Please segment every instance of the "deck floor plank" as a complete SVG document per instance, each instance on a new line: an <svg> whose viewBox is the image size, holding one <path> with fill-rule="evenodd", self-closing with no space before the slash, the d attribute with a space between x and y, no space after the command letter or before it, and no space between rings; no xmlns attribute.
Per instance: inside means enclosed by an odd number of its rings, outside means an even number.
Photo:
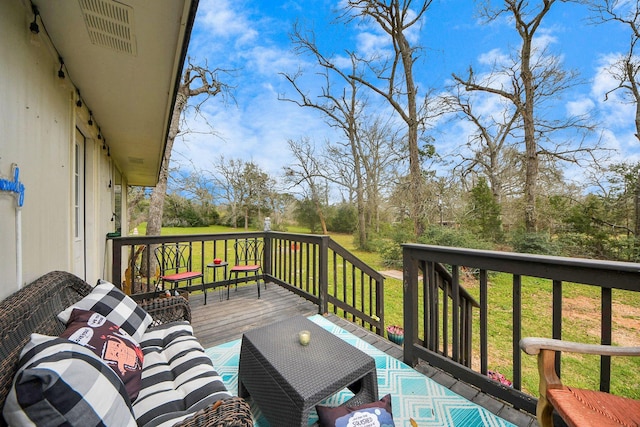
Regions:
<svg viewBox="0 0 640 427"><path fill-rule="evenodd" d="M200 294L191 294L189 299L192 311L192 322L195 334L205 348L215 346L230 341L241 338L243 333L254 328L298 315L309 316L318 313L318 306L296 295L277 285L268 284L266 290L261 284L261 298L257 298L257 289L255 284L240 285L237 291L231 287L229 300L226 300L226 289L218 289L207 292L207 304L204 306L204 296Z"/></svg>
<svg viewBox="0 0 640 427"><path fill-rule="evenodd" d="M318 306L275 284L261 285L261 299L257 298L257 289L255 284L246 284L230 290L230 299L226 299L226 289L216 289L207 293L207 305L204 304L204 295L200 293L190 294L189 300L192 311L192 325L196 336L205 348L211 347L241 338L243 333L249 330L297 315L310 316L318 313ZM431 366L421 361L415 369L443 385L449 388L518 426L529 427L538 427L535 416L521 412L465 383L457 380L447 373ZM394 344L390 341L333 314L328 314L327 318L339 326L371 344L393 357L402 360L403 356L402 347Z"/></svg>

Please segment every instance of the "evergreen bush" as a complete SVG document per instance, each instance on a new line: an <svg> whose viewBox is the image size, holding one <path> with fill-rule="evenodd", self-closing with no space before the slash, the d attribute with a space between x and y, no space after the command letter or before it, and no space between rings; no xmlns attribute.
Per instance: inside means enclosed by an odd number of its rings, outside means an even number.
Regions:
<svg viewBox="0 0 640 427"><path fill-rule="evenodd" d="M511 244L514 251L521 253L526 253L546 255L555 255L558 253L557 246L551 241L550 236L546 233L528 233L524 231L516 231L511 237Z"/></svg>

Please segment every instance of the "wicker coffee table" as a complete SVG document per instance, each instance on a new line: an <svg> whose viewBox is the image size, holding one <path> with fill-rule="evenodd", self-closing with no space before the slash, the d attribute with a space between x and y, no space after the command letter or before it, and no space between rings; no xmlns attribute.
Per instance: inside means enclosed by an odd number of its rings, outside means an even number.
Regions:
<svg viewBox="0 0 640 427"><path fill-rule="evenodd" d="M239 365L239 396L252 398L272 426L307 426L310 412L322 400L347 387L356 395L345 404L354 405L372 402L378 399L378 389L375 362L373 358L302 316L298 316L250 331L244 334L242 340ZM299 342L297 333L302 330L310 330L311 336L309 344L303 347Z"/></svg>

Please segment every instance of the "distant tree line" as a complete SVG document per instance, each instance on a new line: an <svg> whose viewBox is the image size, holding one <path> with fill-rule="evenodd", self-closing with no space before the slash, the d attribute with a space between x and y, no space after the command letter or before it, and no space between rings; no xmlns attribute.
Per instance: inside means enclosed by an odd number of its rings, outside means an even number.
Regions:
<svg viewBox="0 0 640 427"><path fill-rule="evenodd" d="M640 261L640 164L631 162L612 164L597 135L604 128L587 113L571 114L559 107L570 88L583 83L575 71L563 68L561 52L554 52L539 32L552 8L587 7L595 25L625 25L629 31L629 49L606 69L617 85L606 94L606 100L634 106L636 137L640 143L640 57L634 49L640 39L640 4L618 0L478 1L478 15L488 27L498 20L512 24L515 37L489 66L472 65L463 73L453 70L449 87L423 88L414 82L414 67L429 65L417 36L427 25L431 0L347 0L334 25L356 26L363 23L377 27L389 42L385 48L366 56L346 44L339 53L325 52L316 44L313 32L296 23L290 35L295 52L312 60L313 70L281 74L293 92L281 94L280 99L318 112L340 135L335 141L316 141L308 134L286 142L294 160L277 176L270 176L252 161L220 158L205 171L190 167L172 171L161 216L164 225L188 226L223 224L240 228L261 228L264 217L270 216L273 229L283 230L294 222L314 232L352 232L360 249L381 250L392 265L400 260L398 244L407 241L456 246L507 249L523 252ZM190 64L184 75L180 112L193 102L197 109L207 99L231 90L206 68ZM439 121L450 120L473 129L468 138L446 155L435 150L440 135L432 131ZM132 189L130 216L144 218L146 192ZM568 179L571 168L578 169L585 178L580 183ZM186 89L197 82L201 85L187 93Z"/></svg>
<svg viewBox="0 0 640 427"><path fill-rule="evenodd" d="M433 189L426 215L425 228L417 240L413 235L413 224L408 213L393 202L406 191L401 180L389 183L389 196L382 198L378 207L378 227L370 232L370 250L381 251L390 265L401 264L400 243L411 242L488 249L501 249L530 253L631 261L640 261L637 236L634 231L636 219L636 194L640 163L618 163L602 169L592 191L585 195L579 187L558 184L539 200L539 231L529 232L518 222L521 201L514 197L497 204L486 177L452 175L446 181L439 178L425 179L425 187ZM331 202L326 192L317 202L308 195L284 191L288 181L286 173L277 179L271 178L254 163L237 160L218 166L222 171L233 162L240 172L233 182L245 182L232 192L222 172L193 172L170 180L168 193L164 203L163 227L202 227L217 224L244 229L262 229L265 217L271 217L272 229L285 231L292 225L304 226L312 233L323 233L318 205L328 232L352 233L357 242L358 212L354 199ZM131 228L147 219L149 195L139 188L131 187L129 191ZM266 178L264 183L243 179L243 175Z"/></svg>

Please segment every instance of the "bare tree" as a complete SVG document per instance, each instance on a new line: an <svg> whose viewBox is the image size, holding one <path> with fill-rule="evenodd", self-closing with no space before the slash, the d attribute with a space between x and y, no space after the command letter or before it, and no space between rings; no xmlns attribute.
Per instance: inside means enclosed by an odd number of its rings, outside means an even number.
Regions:
<svg viewBox="0 0 640 427"><path fill-rule="evenodd" d="M400 144L396 134L389 121L379 117L374 117L363 121L361 132L361 142L360 147L361 151L362 165L366 177L365 184L368 220L367 221L375 230L379 232L380 210L382 205L384 189L388 186L392 170L396 168L402 157L395 152L393 148Z"/></svg>
<svg viewBox="0 0 640 427"><path fill-rule="evenodd" d="M213 175L213 180L215 185L220 192L219 197L225 201L230 212L231 222L234 228L237 227L237 221L240 209L243 202L241 199L242 195L240 187L239 177L242 175L243 163L232 159L227 162L222 154L213 166L217 173Z"/></svg>
<svg viewBox="0 0 640 427"><path fill-rule="evenodd" d="M194 107L197 109L210 98L229 91L230 87L219 79L218 74L224 70L217 69L211 70L206 67L194 65L190 58L183 75L182 80L177 92L170 126L157 184L152 191L146 235L151 236L160 235L162 223L162 212L169 174L169 166L174 142L180 131L180 120L183 112L187 107L190 99L199 97L199 103Z"/></svg>
<svg viewBox="0 0 640 427"><path fill-rule="evenodd" d="M213 175L213 181L221 192L220 197L225 200L230 210L232 226L237 228L238 217L242 214L244 221L244 229L248 230L251 213L257 212L259 222L263 207L269 206L269 189L274 186L273 182L266 173L259 168L254 162L237 159L226 160L222 155L214 166L217 173Z"/></svg>
<svg viewBox="0 0 640 427"><path fill-rule="evenodd" d="M359 17L372 20L390 37L393 51L389 59L381 63L372 59L365 61L369 70L374 76L372 80L356 75L350 76L384 98L404 122L407 127L407 134L409 158L409 173L410 177L409 192L411 200L410 207L410 216L413 221L415 238L423 232L421 188L423 182L419 144L420 129L426 122L425 112L418 104L418 89L413 78L413 67L417 58L416 53L417 47L411 45L407 34L414 25L420 25L423 16L431 5L432 0L419 0L415 9L412 0L347 0L345 19L350 20Z"/></svg>
<svg viewBox="0 0 640 427"><path fill-rule="evenodd" d="M356 178L355 167L349 144L341 141L331 143L327 141L322 157L322 162L326 168L325 173L327 178L337 185L337 190L341 195L342 201L352 205L356 205L356 191L358 183Z"/></svg>
<svg viewBox="0 0 640 427"><path fill-rule="evenodd" d="M463 86L459 82L454 89L453 93L445 98L444 102L474 125L475 131L468 140L467 145L471 153L458 153L462 158L461 168L463 176L472 171L476 171L486 176L495 202L501 203L503 196L503 188L505 180L512 176L512 172L517 166L518 156L514 156L515 146L514 132L518 129L520 116L515 108L507 103L499 110L488 112L484 109L478 108L473 104L481 101L476 97L472 97L470 93L465 91Z"/></svg>
<svg viewBox="0 0 640 427"><path fill-rule="evenodd" d="M366 224L368 230L374 229L379 232L380 210L382 205L384 193L391 179L391 170L397 166L402 156L395 152L393 148L399 144L388 120L377 117L370 118L366 117L359 125L358 152L364 185L363 196L365 204L365 218L361 218ZM325 163L327 167L327 175L332 182L347 190L347 202L352 203L356 193L357 181L355 177L355 167L350 144L339 141L328 145L325 157Z"/></svg>
<svg viewBox="0 0 640 427"><path fill-rule="evenodd" d="M129 228L136 227L146 219L147 209L143 209L144 207L148 208L145 202L146 194L143 187L135 186L128 186L127 191L127 218L129 218ZM127 235L127 230L122 230L123 235Z"/></svg>
<svg viewBox="0 0 640 427"><path fill-rule="evenodd" d="M210 70L205 66L195 65L190 58L183 74L181 83L177 92L167 139L158 177L158 182L151 193L146 236L157 236L161 233L164 199L166 195L170 164L174 141L180 133L180 122L183 112L187 109L189 100L198 98L199 102L193 107L199 111L200 106L210 98L222 94L229 93L230 87L218 78L218 74L226 71L219 69ZM156 270L155 259L151 256L150 263L146 263L146 257L151 255L144 252L142 266L151 265L151 272Z"/></svg>
<svg viewBox="0 0 640 427"><path fill-rule="evenodd" d="M168 192L174 192L192 201L196 201L199 205L201 210L201 214L204 218L211 219L211 216L215 210L214 199L214 195L211 181L208 176L207 172L199 168L192 162L190 170L170 176L170 179Z"/></svg>
<svg viewBox="0 0 640 427"><path fill-rule="evenodd" d="M536 201L538 194L538 179L540 171L540 156L546 156L560 160L576 162L579 154L590 154L594 152L594 147L585 147L580 140L577 148L552 142L551 136L554 132L570 128L588 130L593 128L585 124L585 117L572 117L553 120L543 119L539 111L543 110L546 103L555 98L566 89L580 83L575 71L566 71L561 67L559 58L548 52L547 46L536 45L536 35L545 17L557 0L545 0L532 6L529 1L512 0L504 0L502 8L494 7L487 1L481 11L482 16L490 23L506 15L515 26L521 42L518 50L507 63L496 63L493 70L488 76L478 77L470 67L467 78L462 78L454 73L453 78L468 91L482 91L499 96L512 103L515 109L515 115L521 116L523 129L525 178L523 189L524 195L524 222L527 231L536 231L537 227Z"/></svg>
<svg viewBox="0 0 640 427"><path fill-rule="evenodd" d="M616 87L605 94L606 100L614 92L622 92L621 101L635 106L634 122L636 131L634 135L640 143L640 57L636 49L640 41L640 4L636 1L608 0L590 0L588 5L594 14L593 19L595 23L620 23L629 28L629 46L626 54L621 55L619 59L609 66L608 71L617 83ZM640 236L640 174L637 180L635 208L635 218L634 231L636 236Z"/></svg>
<svg viewBox="0 0 640 427"><path fill-rule="evenodd" d="M320 156L316 156L315 149L308 138L303 138L298 141L288 140L289 149L297 162L289 166L284 167L284 180L294 187L305 188L308 193L306 195L313 203L321 223L323 234L327 235L327 230L326 221L323 210L323 198L322 194L326 191L324 166L319 160Z"/></svg>
<svg viewBox="0 0 640 427"><path fill-rule="evenodd" d="M296 100L282 96L282 100L293 102L302 107L309 107L320 111L326 118L330 126L340 129L348 143L349 158L353 163L353 171L355 178L355 187L358 224L358 246L365 249L368 245L368 238L365 205L365 179L362 168L362 159L361 136L359 132L359 122L367 102L358 93L360 84L351 76L356 75L359 62L353 54L349 56L351 64L350 75L342 70L332 61L321 53L315 43L313 33L302 34L299 28L296 24L290 38L299 53L308 53L313 56L322 70L320 74L325 82L317 101L308 96L298 83L299 71L296 75L281 73L294 88L298 96ZM338 77L344 85L334 88L332 81L333 76Z"/></svg>

